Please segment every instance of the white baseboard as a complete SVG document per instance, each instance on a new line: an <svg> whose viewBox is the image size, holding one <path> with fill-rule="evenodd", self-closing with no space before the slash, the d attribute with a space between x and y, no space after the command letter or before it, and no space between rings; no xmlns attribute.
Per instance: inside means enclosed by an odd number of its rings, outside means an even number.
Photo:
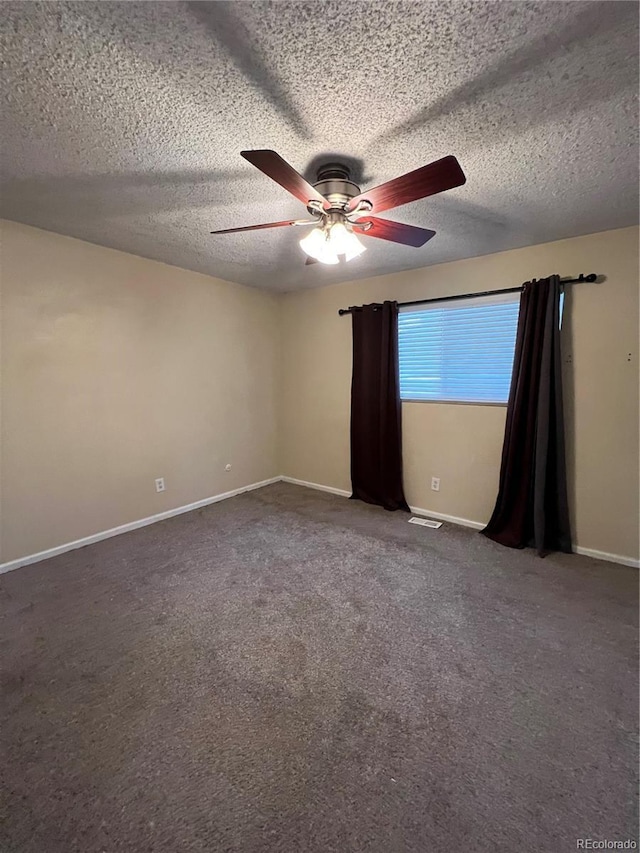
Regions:
<svg viewBox="0 0 640 853"><path fill-rule="evenodd" d="M352 493L346 490L281 475L192 503L91 535L87 537L5 563L0 564L0 574L53 557L66 552L79 548L188 512L225 500L240 494L279 482L284 482L309 488L348 498ZM579 546L575 546L574 551L578 554L635 568L640 568L640 560L628 557ZM410 505L411 512L416 515L427 517L475 529L481 529L485 527L484 523L432 511Z"/></svg>
<svg viewBox="0 0 640 853"><path fill-rule="evenodd" d="M333 487L301 480L285 476L281 476L281 481L288 483L305 487L345 497L350 497L352 491L349 491Z"/></svg>
<svg viewBox="0 0 640 853"><path fill-rule="evenodd" d="M441 513L415 506L410 506L411 512L416 515L443 521L478 530L484 529L485 523ZM640 560L624 556L578 546L574 546L574 553L635 568L640 568ZM280 479L285 482L345 497L349 497L352 493L346 490L307 481L301 480L283 475Z"/></svg>
<svg viewBox="0 0 640 853"><path fill-rule="evenodd" d="M574 546L573 549L575 553L582 555L591 557L595 559L611 562L635 568L640 568L640 560L633 558L578 546Z"/></svg>
<svg viewBox="0 0 640 853"><path fill-rule="evenodd" d="M636 568L640 568L640 560L624 556L578 546L573 546L573 553L591 557L596 559L615 563ZM417 507L409 507L414 514L433 518L439 520L446 521L463 526L479 530L484 529L486 523L479 522L435 512Z"/></svg>
<svg viewBox="0 0 640 853"><path fill-rule="evenodd" d="M0 574L56 556L63 553L95 543L154 523L222 501L248 491L254 490L273 483L280 482L281 477L277 476L272 478L235 489L231 491L200 500L193 503L169 510L132 522L68 543L40 552L0 564Z"/></svg>
<svg viewBox="0 0 640 853"><path fill-rule="evenodd" d="M411 512L416 515L437 519L476 529L481 529L485 527L483 523L435 512L418 507L410 506ZM282 475L281 480L285 482L350 498L351 492L346 490L307 481L297 479Z"/></svg>

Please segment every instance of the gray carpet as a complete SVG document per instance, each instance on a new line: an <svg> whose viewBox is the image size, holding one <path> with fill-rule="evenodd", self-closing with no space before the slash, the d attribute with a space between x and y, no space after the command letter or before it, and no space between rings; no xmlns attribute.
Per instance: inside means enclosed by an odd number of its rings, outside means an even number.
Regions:
<svg viewBox="0 0 640 853"><path fill-rule="evenodd" d="M1 853L73 853L231 851L239 853L438 853L446 851L572 851L578 838L624 840L637 834L637 570L568 555L546 557L505 549L469 530L447 525L436 531L407 524L407 516L290 485L278 484L1 576L3 682L1 732L4 753L0 840Z"/></svg>

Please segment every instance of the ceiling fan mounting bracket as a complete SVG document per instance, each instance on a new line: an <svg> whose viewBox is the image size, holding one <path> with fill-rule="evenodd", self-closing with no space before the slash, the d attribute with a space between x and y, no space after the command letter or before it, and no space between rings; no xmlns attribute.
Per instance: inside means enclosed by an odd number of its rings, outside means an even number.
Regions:
<svg viewBox="0 0 640 853"><path fill-rule="evenodd" d="M350 181L351 175L349 167L344 164L337 162L328 162L317 169L317 182L334 179Z"/></svg>
<svg viewBox="0 0 640 853"><path fill-rule="evenodd" d="M360 194L360 187L350 180L350 168L344 164L336 162L331 162L319 167L317 174L317 180L313 185L316 190L327 199L329 206L329 211L344 211L351 199Z"/></svg>

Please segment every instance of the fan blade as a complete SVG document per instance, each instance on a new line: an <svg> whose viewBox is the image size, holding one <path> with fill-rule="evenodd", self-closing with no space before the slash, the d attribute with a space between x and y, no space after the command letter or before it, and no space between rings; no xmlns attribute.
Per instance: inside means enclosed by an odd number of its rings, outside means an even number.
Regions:
<svg viewBox="0 0 640 853"><path fill-rule="evenodd" d="M372 189L364 192L352 199L349 206L349 211L353 211L359 202L365 200L371 203L376 213L403 205L453 188L462 185L466 182L466 178L455 156L450 155L439 160L415 170Z"/></svg>
<svg viewBox="0 0 640 853"><path fill-rule="evenodd" d="M354 233L364 236L374 237L415 247L419 247L423 245L435 235L435 231L414 226L395 222L380 218L367 216L353 224L357 226L371 221L372 225L368 230L357 229Z"/></svg>
<svg viewBox="0 0 640 853"><path fill-rule="evenodd" d="M314 225L317 224L318 220L287 220L277 222L227 229L209 232L212 234L220 234L233 233L257 230L287 226Z"/></svg>
<svg viewBox="0 0 640 853"><path fill-rule="evenodd" d="M297 198L306 205L310 199L321 202L324 208L328 209L329 203L322 195L273 150L265 149L261 150L245 151L240 152L245 159Z"/></svg>

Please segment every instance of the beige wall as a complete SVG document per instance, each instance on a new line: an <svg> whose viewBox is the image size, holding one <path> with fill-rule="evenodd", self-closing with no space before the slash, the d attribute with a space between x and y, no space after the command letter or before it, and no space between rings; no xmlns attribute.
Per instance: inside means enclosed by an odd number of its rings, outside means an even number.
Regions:
<svg viewBox="0 0 640 853"><path fill-rule="evenodd" d="M351 361L350 319L336 315L339 307L390 298L403 300L514 285L534 276L596 271L607 275L606 283L571 287L563 329L571 502L576 541L583 547L637 559L638 553L638 228L624 229L280 297L13 223L2 223L1 291L2 325L2 563L283 473L298 479L349 490L349 404ZM472 521L486 522L496 495L505 408L406 402L403 406L406 492L411 505ZM153 480L163 475L168 491L157 495ZM441 492L430 491L430 476L441 477Z"/></svg>
<svg viewBox="0 0 640 853"><path fill-rule="evenodd" d="M2 289L2 561L10 561L132 521L278 475L277 444L277 387L279 335L278 298L263 292L6 221L2 225L1 285ZM155 493L154 479L163 476L167 491Z"/></svg>
<svg viewBox="0 0 640 853"><path fill-rule="evenodd" d="M406 300L515 286L530 278L556 273L566 277L594 271L606 275L606 283L572 285L567 299L563 337L570 496L576 543L582 547L638 559L638 229L633 227L287 295L284 299L282 321L281 457L285 476L349 490L349 411L351 356L350 318L337 316L337 308L387 299ZM505 407L418 403L403 403L403 425L405 488L410 505L481 523L488 519L496 497L505 415ZM441 477L441 492L430 491L430 476Z"/></svg>

